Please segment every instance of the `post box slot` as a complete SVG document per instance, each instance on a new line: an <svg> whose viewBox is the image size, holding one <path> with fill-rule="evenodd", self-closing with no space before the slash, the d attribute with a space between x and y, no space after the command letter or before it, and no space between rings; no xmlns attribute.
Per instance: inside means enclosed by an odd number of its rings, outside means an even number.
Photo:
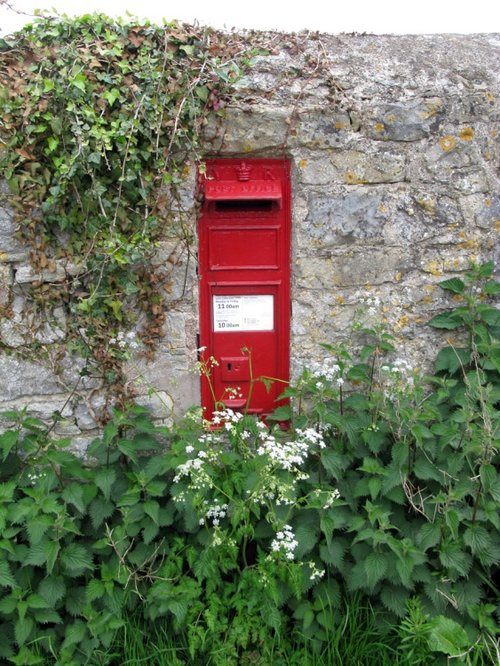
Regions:
<svg viewBox="0 0 500 666"><path fill-rule="evenodd" d="M215 212L271 212L277 205L277 201L273 200L265 199L248 200L242 199L236 199L232 200L215 200Z"/></svg>

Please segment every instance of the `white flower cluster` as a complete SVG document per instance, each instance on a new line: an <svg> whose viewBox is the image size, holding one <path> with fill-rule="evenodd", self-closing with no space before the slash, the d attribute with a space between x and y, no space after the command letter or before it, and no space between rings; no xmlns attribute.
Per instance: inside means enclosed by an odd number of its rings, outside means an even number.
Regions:
<svg viewBox="0 0 500 666"><path fill-rule="evenodd" d="M259 438L261 442L256 451L258 455L268 456L273 463L288 471L294 472L298 479L308 478L306 474L305 476L297 469L307 460L311 447L325 448L326 445L321 434L311 427L304 430L296 429L297 439L293 441L278 441L275 436L267 431L259 433Z"/></svg>
<svg viewBox="0 0 500 666"><path fill-rule="evenodd" d="M396 399L397 395L409 389L412 389L414 385L414 379L415 369L404 359L398 358L390 365L383 365L380 369L385 380L384 392L387 397L392 400Z"/></svg>
<svg viewBox="0 0 500 666"><path fill-rule="evenodd" d="M310 369L313 376L319 379L325 378L328 382L338 378L340 371L340 367L333 358L327 358L320 362L315 362L311 363Z"/></svg>
<svg viewBox="0 0 500 666"><path fill-rule="evenodd" d="M383 365L381 368L381 372L387 376L391 376L402 379L407 385L412 386L414 382L413 376L414 374L414 368L405 359L398 358L390 365Z"/></svg>
<svg viewBox="0 0 500 666"><path fill-rule="evenodd" d="M225 392L227 395L229 400L234 400L238 398L243 398L243 394L241 391L241 387L227 387L225 388Z"/></svg>
<svg viewBox="0 0 500 666"><path fill-rule="evenodd" d="M316 579L321 579L325 574L325 570L323 569L318 569L313 561L308 562L311 572L309 579L314 582Z"/></svg>
<svg viewBox="0 0 500 666"><path fill-rule="evenodd" d="M199 524L202 525L205 523L205 519L206 518L211 519L213 526L217 526L220 524L220 520L226 517L228 509L228 505L224 504L220 505L217 503L212 506L208 508L205 514L205 518L202 518L200 519ZM208 505L207 500L204 504Z"/></svg>
<svg viewBox="0 0 500 666"><path fill-rule="evenodd" d="M177 467L177 473L174 477L173 482L177 483L184 477L190 477L191 482L190 487L197 489L205 488L211 486L211 478L204 468L206 462L212 463L217 461L217 455L208 447L206 449L201 449L196 453L195 447L191 445L186 445L185 452L189 455L195 453L194 457L188 459ZM213 440L213 436L210 432L199 437L198 442L204 446L209 445Z"/></svg>
<svg viewBox="0 0 500 666"><path fill-rule="evenodd" d="M344 380L341 375L342 374L340 366L335 361L333 358L326 358L321 363L317 362L313 362L310 367L311 372L313 377L317 378L316 387L319 391L324 388L324 382L335 382L338 387L340 387L344 384Z"/></svg>
<svg viewBox="0 0 500 666"><path fill-rule="evenodd" d="M139 344L137 340L137 336L135 331L130 331L126 333L119 331L117 335L109 340L110 344L115 345L120 349L135 349L139 348Z"/></svg>
<svg viewBox="0 0 500 666"><path fill-rule="evenodd" d="M218 411L214 411L211 423L216 426L223 425L226 430L232 433L240 420L244 418L243 413L234 411L228 408L224 410Z"/></svg>
<svg viewBox="0 0 500 666"><path fill-rule="evenodd" d="M373 297L371 296L364 299L364 304L367 308L367 314L371 316L376 315L379 309L381 302L379 298L375 296Z"/></svg>
<svg viewBox="0 0 500 666"><path fill-rule="evenodd" d="M309 450L309 446L307 442L298 440L290 442L278 442L272 434L267 434L261 445L257 449L257 455L266 455L275 463L284 469L290 471L303 464L307 458Z"/></svg>
<svg viewBox="0 0 500 666"><path fill-rule="evenodd" d="M27 476L32 486L36 485L36 482L46 476L46 474L43 470L38 472L29 472L28 471Z"/></svg>
<svg viewBox="0 0 500 666"><path fill-rule="evenodd" d="M276 533L276 537L271 544L271 548L274 553L283 554L289 560L294 560L294 551L298 545L298 541L295 539L291 525L284 525L281 531Z"/></svg>
<svg viewBox="0 0 500 666"><path fill-rule="evenodd" d="M334 501L340 498L340 493L338 489L334 489L334 490L328 493L328 496L323 507L323 509L327 509L331 507L332 506Z"/></svg>
<svg viewBox="0 0 500 666"><path fill-rule="evenodd" d="M315 445L321 448L325 448L326 445L324 441L322 433L317 431L313 428L308 428L304 430L296 428L297 435L304 441L310 445Z"/></svg>

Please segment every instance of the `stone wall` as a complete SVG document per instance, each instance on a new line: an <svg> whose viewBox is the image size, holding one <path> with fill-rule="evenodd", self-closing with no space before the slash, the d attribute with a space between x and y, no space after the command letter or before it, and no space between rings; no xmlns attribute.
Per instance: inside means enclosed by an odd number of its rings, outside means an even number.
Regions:
<svg viewBox="0 0 500 666"><path fill-rule="evenodd" d="M320 343L344 339L357 308L367 297L379 302L377 317L384 319L410 362L422 365L437 349L442 336L424 325L445 303L437 282L465 270L470 262L496 258L500 225L500 199L498 185L499 35L381 36L361 35L275 34L271 54L257 57L250 75L239 83L239 100L205 131L206 156L288 157L292 166L292 367L295 374L307 362L321 355ZM58 264L35 276L28 262L28 250L15 240L11 213L0 208L0 308L5 316L0 324L0 410L27 405L37 414L46 418L55 409L62 411L61 431L73 435L82 448L93 435L100 396L97 381L79 377L80 361L65 352L65 313L56 310L40 320L25 293L27 284L63 281L72 267ZM171 277L164 335L153 363L131 358L128 369L131 382L160 419L199 401L198 378L189 371L195 359L197 323L196 250L171 240L162 242L157 259L169 268ZM184 192L183 208L194 211L194 167ZM195 238L196 221L194 213L189 216Z"/></svg>

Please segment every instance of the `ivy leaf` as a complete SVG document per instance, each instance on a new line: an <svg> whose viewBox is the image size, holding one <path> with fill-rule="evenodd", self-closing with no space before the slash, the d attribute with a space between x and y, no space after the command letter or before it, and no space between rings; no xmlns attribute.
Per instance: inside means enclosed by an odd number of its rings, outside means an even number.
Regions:
<svg viewBox="0 0 500 666"><path fill-rule="evenodd" d="M111 107L113 106L115 102L120 96L120 92L117 88L113 88L111 89L107 89L103 94L103 96Z"/></svg>
<svg viewBox="0 0 500 666"><path fill-rule="evenodd" d="M197 86L195 90L196 95L205 103L208 99L210 92L207 86Z"/></svg>
<svg viewBox="0 0 500 666"><path fill-rule="evenodd" d="M86 90L87 79L84 74L80 73L79 73L69 81L69 83L78 89L83 92L87 91Z"/></svg>

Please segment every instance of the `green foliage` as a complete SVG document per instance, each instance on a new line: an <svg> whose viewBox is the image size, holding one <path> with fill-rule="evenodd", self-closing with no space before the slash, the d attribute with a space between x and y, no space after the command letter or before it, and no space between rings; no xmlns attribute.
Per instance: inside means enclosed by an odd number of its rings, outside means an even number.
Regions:
<svg viewBox="0 0 500 666"><path fill-rule="evenodd" d="M2 148L0 155L0 175L10 187L9 199L22 237L29 243L35 270L54 272L60 260L68 269L64 280L50 281L33 288L34 305L49 312L57 305L68 311L73 344L98 367L99 373L117 394L121 383L120 361L125 357L118 333L135 325L142 310L141 339L151 352L163 326L163 298L170 279L165 268L153 266L159 239L175 239L190 252L192 218L184 211L179 192L190 172L188 164L201 159L199 134L209 115L220 113L241 71L249 65L252 48L226 35L173 22L162 27L139 23L135 20L117 21L101 15L87 15L77 18L42 18L1 42L0 101Z"/></svg>
<svg viewBox="0 0 500 666"><path fill-rule="evenodd" d="M497 344L493 325L481 319L483 310L470 303L476 314L467 336L475 351L459 369L441 367L431 380L432 392L403 359L387 360L383 355L394 353L391 337L379 327L355 326L353 334L362 336L362 359L354 358L346 345L327 346L325 361L305 371L295 386L285 389L297 406L288 431L282 430L282 411L265 423L225 408L205 422L194 412L170 428L156 426L140 406L115 412L83 460L72 453L67 439L56 440L48 427L25 412L8 414L15 426L0 436L0 602L1 658L12 664L40 663L44 659L60 664L87 663L91 657L112 655L133 617L141 624L165 629L171 639L166 652L180 663L310 663L360 663L440 664L451 658L462 664L493 665L498 654L498 591L494 573L499 561L498 374L488 365L489 347ZM361 651L348 651L343 636L350 614L365 627L353 639ZM374 640L382 640L377 659L367 656ZM292 644L304 661L288 661ZM494 284L486 269L477 268L486 284ZM471 290L486 307L484 291ZM367 614L359 607L368 597Z"/></svg>

